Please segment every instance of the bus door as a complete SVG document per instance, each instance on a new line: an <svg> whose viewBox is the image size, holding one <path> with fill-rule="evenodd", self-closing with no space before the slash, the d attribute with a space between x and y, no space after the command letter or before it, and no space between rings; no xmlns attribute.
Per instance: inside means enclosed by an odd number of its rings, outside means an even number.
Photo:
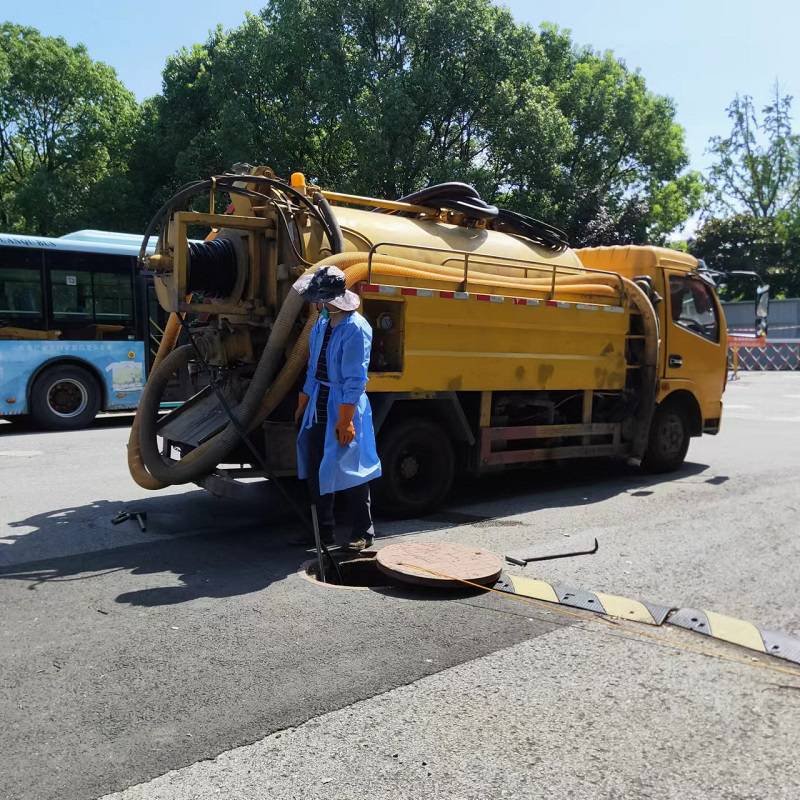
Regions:
<svg viewBox="0 0 800 800"><path fill-rule="evenodd" d="M143 337L146 342L145 352L146 350L147 373L149 374L161 341L168 316L159 305L151 276L141 276L144 284L145 301L143 307L145 312L142 316L143 329Z"/></svg>

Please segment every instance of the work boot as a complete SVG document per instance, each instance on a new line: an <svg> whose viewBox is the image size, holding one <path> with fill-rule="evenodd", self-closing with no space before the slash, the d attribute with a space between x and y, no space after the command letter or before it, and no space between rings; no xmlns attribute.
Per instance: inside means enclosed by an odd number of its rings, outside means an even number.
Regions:
<svg viewBox="0 0 800 800"><path fill-rule="evenodd" d="M369 535L350 541L344 545L343 544L341 549L351 552L358 552L372 547L374 541L374 537Z"/></svg>

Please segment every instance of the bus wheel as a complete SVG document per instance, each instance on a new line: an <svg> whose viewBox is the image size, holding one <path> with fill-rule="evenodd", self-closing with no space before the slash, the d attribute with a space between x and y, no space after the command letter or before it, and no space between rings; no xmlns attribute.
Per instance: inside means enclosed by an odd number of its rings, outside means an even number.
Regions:
<svg viewBox="0 0 800 800"><path fill-rule="evenodd" d="M49 367L36 378L31 391L31 415L38 426L51 430L73 430L88 426L95 417L100 407L100 394L96 380L89 372L82 368L70 365Z"/></svg>
<svg viewBox="0 0 800 800"><path fill-rule="evenodd" d="M382 477L375 483L376 505L378 510L395 516L414 517L427 513L441 504L451 489L455 473L455 458L452 443L440 426L426 419L410 418L389 426L379 442L379 454L382 465Z"/></svg>
<svg viewBox="0 0 800 800"><path fill-rule="evenodd" d="M676 405L667 404L657 407L652 420L647 449L642 462L642 466L645 471L653 473L662 473L674 471L680 467L684 461L689 446L690 434L688 419L682 409Z"/></svg>

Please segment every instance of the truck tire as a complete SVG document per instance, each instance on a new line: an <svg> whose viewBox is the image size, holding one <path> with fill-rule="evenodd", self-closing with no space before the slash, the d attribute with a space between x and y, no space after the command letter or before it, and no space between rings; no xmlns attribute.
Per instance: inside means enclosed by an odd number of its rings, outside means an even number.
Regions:
<svg viewBox="0 0 800 800"><path fill-rule="evenodd" d="M657 407L652 419L647 449L642 460L642 468L649 473L663 473L675 471L683 464L689 445L690 435L689 422L685 413L677 404L665 404Z"/></svg>
<svg viewBox="0 0 800 800"><path fill-rule="evenodd" d="M100 407L100 393L98 385L93 375L83 368L71 365L57 365L46 369L35 379L32 389L30 400L31 415L35 424L42 428L50 430L74 430L88 426L95 417Z"/></svg>
<svg viewBox="0 0 800 800"><path fill-rule="evenodd" d="M450 438L437 423L421 418L409 418L387 426L379 443L379 454L382 465L382 477L375 482L376 507L379 511L393 516L404 517L418 517L435 509L443 502L452 487L455 474L455 456Z"/></svg>

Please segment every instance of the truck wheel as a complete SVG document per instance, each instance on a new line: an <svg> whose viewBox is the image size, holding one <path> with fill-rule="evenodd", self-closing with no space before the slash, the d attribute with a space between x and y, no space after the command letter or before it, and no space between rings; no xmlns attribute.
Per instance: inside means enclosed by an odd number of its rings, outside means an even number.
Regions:
<svg viewBox="0 0 800 800"><path fill-rule="evenodd" d="M72 430L85 427L91 423L100 408L100 393L96 380L86 369L70 365L49 367L36 378L31 391L31 415L35 423L40 427L51 430Z"/></svg>
<svg viewBox="0 0 800 800"><path fill-rule="evenodd" d="M652 420L647 450L642 461L642 466L645 471L653 473L662 473L674 471L680 467L684 461L689 446L690 434L688 421L685 413L676 405L663 405L657 407Z"/></svg>
<svg viewBox="0 0 800 800"><path fill-rule="evenodd" d="M388 429L380 440L379 450L382 466L382 477L375 483L376 505L380 511L396 516L415 517L431 511L441 504L451 489L455 473L455 458L452 443L440 426L426 419L410 418L399 422Z"/></svg>

